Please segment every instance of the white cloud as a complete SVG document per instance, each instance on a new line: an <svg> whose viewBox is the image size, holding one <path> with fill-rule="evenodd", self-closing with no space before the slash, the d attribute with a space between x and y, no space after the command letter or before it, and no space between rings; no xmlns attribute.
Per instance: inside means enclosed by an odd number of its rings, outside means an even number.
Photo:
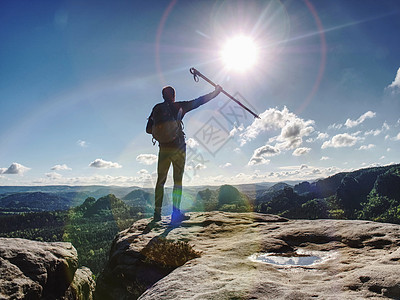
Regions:
<svg viewBox="0 0 400 300"><path fill-rule="evenodd" d="M242 123L239 127L237 126L236 126L230 131L229 136L232 137L236 135L237 133L245 131L244 130L244 126Z"/></svg>
<svg viewBox="0 0 400 300"><path fill-rule="evenodd" d="M320 169L314 168L316 169L313 169L312 173L316 175L321 174L322 174L322 171Z"/></svg>
<svg viewBox="0 0 400 300"><path fill-rule="evenodd" d="M233 149L234 152L238 154L240 154L241 153L241 149L240 148L237 148Z"/></svg>
<svg viewBox="0 0 400 300"><path fill-rule="evenodd" d="M305 141L308 143L312 143L316 140L313 138L309 138Z"/></svg>
<svg viewBox="0 0 400 300"><path fill-rule="evenodd" d="M366 136L371 135L375 136L379 135L382 131L378 129L374 130L372 130L365 132L365 134Z"/></svg>
<svg viewBox="0 0 400 300"><path fill-rule="evenodd" d="M400 141L400 133L398 133L397 136L396 136L393 138L391 139L395 141Z"/></svg>
<svg viewBox="0 0 400 300"><path fill-rule="evenodd" d="M322 133L320 132L317 137L318 140L324 140L328 138L329 138L329 134L325 133Z"/></svg>
<svg viewBox="0 0 400 300"><path fill-rule="evenodd" d="M367 118L371 118L375 117L376 113L371 111L368 111L362 115L356 120L347 119L345 123L345 125L347 128L351 128L356 126L364 122Z"/></svg>
<svg viewBox="0 0 400 300"><path fill-rule="evenodd" d="M193 148L199 145L199 144L194 138L190 138L186 141L186 145L187 144L189 148Z"/></svg>
<svg viewBox="0 0 400 300"><path fill-rule="evenodd" d="M18 163L12 163L9 168L0 168L0 174L13 174L22 175L27 171L31 169L29 168L24 166Z"/></svg>
<svg viewBox="0 0 400 300"><path fill-rule="evenodd" d="M300 156L308 154L311 150L311 148L301 147L296 149L295 149L292 154L294 156Z"/></svg>
<svg viewBox="0 0 400 300"><path fill-rule="evenodd" d="M86 141L82 140L78 140L77 143L80 147L84 148L88 147L88 143Z"/></svg>
<svg viewBox="0 0 400 300"><path fill-rule="evenodd" d="M153 187L154 185L150 174L142 174L139 176L131 177L123 176L97 175L85 177L61 177L59 178L50 176L52 175L47 173L45 177L34 181L33 183L37 185L54 184L59 184L75 186L78 185L103 185L132 186L136 186Z"/></svg>
<svg viewBox="0 0 400 300"><path fill-rule="evenodd" d="M276 147L270 145L267 145L260 147L255 150L248 164L249 165L267 164L271 161L265 158L277 155L280 153L280 149Z"/></svg>
<svg viewBox="0 0 400 300"><path fill-rule="evenodd" d="M329 160L330 158L326 156L322 156L320 160Z"/></svg>
<svg viewBox="0 0 400 300"><path fill-rule="evenodd" d="M381 156L380 159L381 160L385 159L385 156Z"/></svg>
<svg viewBox="0 0 400 300"><path fill-rule="evenodd" d="M359 150L366 150L374 148L376 146L374 144L370 144L368 145L364 145L360 146Z"/></svg>
<svg viewBox="0 0 400 300"><path fill-rule="evenodd" d="M112 162L103 160L104 159L96 159L96 160L90 163L89 166L89 167L100 168L106 168L104 169L113 168L122 168L122 166L117 163Z"/></svg>
<svg viewBox="0 0 400 300"><path fill-rule="evenodd" d="M282 129L280 136L277 137L277 141L282 142L275 145L281 149L294 149L298 147L302 144L302 137L307 136L314 131L314 128L310 125L314 124L314 121L305 121L301 119L297 119L287 123Z"/></svg>
<svg viewBox="0 0 400 300"><path fill-rule="evenodd" d="M254 165L269 164L270 162L270 160L268 159L263 158L265 157L255 157L253 156L248 163L248 165L252 166Z"/></svg>
<svg viewBox="0 0 400 300"><path fill-rule="evenodd" d="M149 172L149 171L145 169L142 169L137 172L137 175L138 173L139 177L135 179L136 181L143 182L151 183L152 181L152 176Z"/></svg>
<svg viewBox="0 0 400 300"><path fill-rule="evenodd" d="M314 125L314 120L309 120L305 121L289 111L286 106L281 111L275 108L271 108L260 114L260 119L255 119L251 125L244 129L244 130L240 135L241 146L242 145L256 138L260 134L266 131L280 129L281 131L280 135L271 139L281 142L277 146L281 149L293 149L299 146L302 142L302 138L309 135L315 129L311 126Z"/></svg>
<svg viewBox="0 0 400 300"><path fill-rule="evenodd" d="M59 165L59 164L54 166L50 169L54 171L69 170L73 170L70 168L65 164Z"/></svg>
<svg viewBox="0 0 400 300"><path fill-rule="evenodd" d="M363 134L367 136L370 135L377 136L383 132L387 131L391 128L390 127L386 121L382 124L382 128L380 129L373 130L367 131Z"/></svg>
<svg viewBox="0 0 400 300"><path fill-rule="evenodd" d="M390 85L385 88L389 90L390 90L392 94L396 94L400 92L400 68L399 68L396 75L394 80Z"/></svg>
<svg viewBox="0 0 400 300"><path fill-rule="evenodd" d="M344 126L341 124L337 124L335 123L328 126L329 131L330 130L333 129L336 129L337 130L342 128Z"/></svg>
<svg viewBox="0 0 400 300"><path fill-rule="evenodd" d="M136 157L136 161L138 161L140 163L147 165L151 165L157 162L158 157L156 155L152 154L141 154Z"/></svg>
<svg viewBox="0 0 400 300"><path fill-rule="evenodd" d="M266 156L271 157L269 156L274 156L280 153L280 150L277 148L269 145L265 145L265 146L260 147L255 150L254 153L255 156Z"/></svg>
<svg viewBox="0 0 400 300"><path fill-rule="evenodd" d="M373 163L369 164L366 166L367 168L378 167L382 166L382 164L378 163Z"/></svg>
<svg viewBox="0 0 400 300"><path fill-rule="evenodd" d="M321 147L321 149L324 149L330 147L336 148L343 147L350 147L355 145L358 140L360 140L360 138L351 135L347 133L343 133L345 134L339 134L334 136L331 140L327 141L325 141Z"/></svg>
<svg viewBox="0 0 400 300"><path fill-rule="evenodd" d="M307 165L303 164L300 166L300 170L307 169L309 168Z"/></svg>

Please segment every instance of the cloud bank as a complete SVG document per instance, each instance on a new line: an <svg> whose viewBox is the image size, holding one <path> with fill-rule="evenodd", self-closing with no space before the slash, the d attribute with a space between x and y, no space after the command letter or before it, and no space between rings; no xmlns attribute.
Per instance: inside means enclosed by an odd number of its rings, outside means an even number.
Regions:
<svg viewBox="0 0 400 300"><path fill-rule="evenodd" d="M267 164L271 161L267 158L279 154L285 150L296 149L293 155L303 155L309 152L310 148L299 148L303 142L303 138L310 135L314 131L314 127L315 122L312 120L305 120L299 117L295 114L289 111L286 106L281 110L275 108L271 108L260 114L260 119L255 119L252 124L245 128L236 128L235 132L231 131L231 135L239 133L239 139L241 146L255 139L264 132L274 130L280 130L279 134L269 139L268 144L265 145L254 150L254 152L248 163L250 166L263 164ZM273 143L276 145L269 145Z"/></svg>
<svg viewBox="0 0 400 300"><path fill-rule="evenodd" d="M302 138L314 131L313 124L314 126L314 120L309 120L305 121L289 111L286 106L281 111L275 108L271 108L260 114L260 119L255 119L251 125L244 129L240 136L241 146L252 140L262 133L271 130L281 130L281 134L272 139L279 142L279 149L292 149L298 147L302 142Z"/></svg>

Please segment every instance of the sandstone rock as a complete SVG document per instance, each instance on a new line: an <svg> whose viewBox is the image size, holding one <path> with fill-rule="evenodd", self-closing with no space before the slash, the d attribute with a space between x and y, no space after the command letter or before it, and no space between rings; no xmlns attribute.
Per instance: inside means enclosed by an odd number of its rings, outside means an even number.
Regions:
<svg viewBox="0 0 400 300"><path fill-rule="evenodd" d="M96 285L93 276L92 272L89 268L85 267L80 267L82 268L77 269L75 273L74 278L71 284L65 294L65 299L93 300L93 297Z"/></svg>
<svg viewBox="0 0 400 300"><path fill-rule="evenodd" d="M102 276L102 295L109 299L132 299L138 296L137 287L144 289L148 288L138 299L309 299L313 298L326 299L344 299L385 298L400 299L400 225L360 221L334 220L289 220L275 216L251 213L206 212L208 213L192 213L190 220L183 222L180 227L169 227L168 217L154 228L150 228L148 219L138 221L130 228L118 234L112 246L109 264ZM187 241L197 250L202 252L201 257L189 261L170 273L152 266L146 266L140 252L151 241L160 236L170 239ZM249 260L250 256L256 253L273 253L284 256L291 256L296 250L314 253L321 253L329 258L316 264L299 266L276 265Z"/></svg>
<svg viewBox="0 0 400 300"><path fill-rule="evenodd" d="M50 243L40 242L22 239L0 238L0 299L91 299L93 291L94 283L91 272L88 268L77 271L78 260L77 253L72 244L60 242ZM92 291L86 293L84 280ZM84 293L79 294L80 290L85 290Z"/></svg>

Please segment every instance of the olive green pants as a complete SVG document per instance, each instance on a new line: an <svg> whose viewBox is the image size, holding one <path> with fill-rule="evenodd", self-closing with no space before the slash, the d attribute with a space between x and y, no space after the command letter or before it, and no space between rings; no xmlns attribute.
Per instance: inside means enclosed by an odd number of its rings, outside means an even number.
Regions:
<svg viewBox="0 0 400 300"><path fill-rule="evenodd" d="M164 194L164 186L167 179L168 172L172 162L173 170L173 179L174 183L173 192L173 210L179 210L181 201L182 193L182 182L185 164L186 154L186 145L179 148L171 147L160 147L158 157L158 164L157 169L158 177L155 189L155 215L161 215L161 211Z"/></svg>

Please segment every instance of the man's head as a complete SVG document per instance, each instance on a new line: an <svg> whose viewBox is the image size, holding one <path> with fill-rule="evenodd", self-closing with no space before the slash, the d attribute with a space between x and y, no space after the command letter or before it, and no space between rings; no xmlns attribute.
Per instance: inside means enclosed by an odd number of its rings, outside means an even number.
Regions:
<svg viewBox="0 0 400 300"><path fill-rule="evenodd" d="M167 102L175 102L175 90L174 88L170 86L167 86L162 89L162 93L163 99Z"/></svg>

